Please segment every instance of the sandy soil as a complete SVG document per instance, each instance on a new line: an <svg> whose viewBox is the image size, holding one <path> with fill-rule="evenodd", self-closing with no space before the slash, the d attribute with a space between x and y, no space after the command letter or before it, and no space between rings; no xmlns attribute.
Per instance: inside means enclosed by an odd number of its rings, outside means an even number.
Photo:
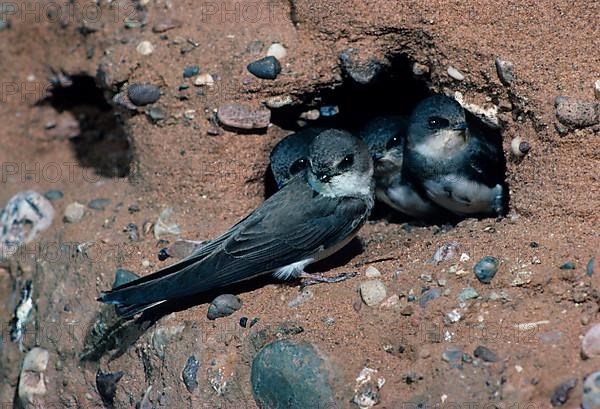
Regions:
<svg viewBox="0 0 600 409"><path fill-rule="evenodd" d="M0 313L2 325L0 396L7 405L12 402L23 355L8 337L8 326L23 280L34 279L36 312L25 342L28 347L37 344L50 350L46 402L61 407L101 407L95 384L96 369L126 372L117 389L116 407L133 407L151 384L150 399L155 407L255 407L248 379L256 333L290 323L304 329L290 338L312 342L335 364L342 407L350 406L355 379L366 365L386 379L378 408L399 408L408 402L459 407L478 405L549 407L554 387L567 378L579 379L566 407L579 407L584 376L600 368L597 360L580 358L581 337L599 318L598 265L592 277L586 276L586 265L592 256L600 260L600 138L589 128L561 136L555 128L554 98L559 95L593 101L593 83L600 78L600 2L335 1L177 2L157 0L144 5L114 2L94 7L82 2L65 3L56 18L38 3L34 12L9 14L10 28L0 31L2 172L0 204L21 190L63 190L64 198L53 203L58 214L51 228L40 236L39 244L5 262L0 270ZM185 238L203 240L219 234L265 200L264 176L271 147L290 131L274 124L261 134L240 134L214 127L214 110L225 102L240 102L257 107L273 96L290 95L296 104L289 112L300 112L319 105L319 98L337 103L344 82L338 55L351 46L367 57L409 60L428 66L431 73L419 78L405 77L435 91L461 91L466 100L483 106L500 105L511 207L505 219L466 220L451 228L422 227L376 219L360 231L361 246L353 246L333 262L319 268L334 274L355 269L361 275L344 283L312 287L313 298L294 309L287 304L299 294L298 286L269 282L242 289L243 308L228 318L209 322L206 302L160 319L117 358L85 362L79 360L85 337L101 306L95 300L100 291L111 286L117 266L146 274L172 261L157 261L157 251L164 246L142 228L170 206ZM46 122L69 123L48 103L40 104L57 73L95 77L100 65L107 76L104 92L109 101L123 83L145 82L160 86L163 94L157 104L168 116L156 125L141 109L136 115L119 106L115 108L131 145L131 170L127 177L99 175L87 167L67 138L45 129ZM357 289L369 264L381 272L389 295L402 295L396 308L363 306ZM274 81L258 80L245 71L246 64L263 56L271 42L282 42L288 50L281 75ZM470 354L483 344L500 356L499 362L453 368L440 357L453 345ZM99 197L112 200L105 210L87 209L83 221L71 225L61 221L65 207L72 202L87 203ZM480 284L472 273L473 264L487 254L501 260L499 272L490 285ZM190 395L180 379L181 369L191 353L201 362L198 389ZM199 89L181 74L191 64L214 76L215 86ZM493 62L497 56L514 63L516 80L510 88L500 84ZM66 254L51 259L43 249L56 244L89 244L88 256ZM419 295L424 287L438 287L444 280L443 295L423 308L406 300L409 294ZM156 352L156 330L186 325L181 335L167 346L164 355ZM436 265L427 262L440 246L457 241L461 249L455 257ZM66 105L82 125L109 121L95 110ZM517 136L530 143L531 152L520 160L510 155L510 141ZM399 85L380 97L385 105L412 98ZM460 305L457 296L466 287L474 287L481 297ZM172 18L182 24L158 34L151 28ZM144 39L156 47L151 55L141 56L135 48ZM237 324L241 316L261 318L255 326L246 330ZM131 241L124 228L134 222L140 230L140 241ZM222 395L215 392L219 369L229 384ZM517 286L511 284L521 271L531 272L530 282ZM464 81L455 81L446 72L451 65L466 75ZM402 377L411 371L423 375L423 379L408 385ZM125 28L124 17L147 21L142 27ZM447 325L445 315L456 308L463 318ZM123 144L105 146L94 164ZM526 331L517 330L516 324L546 322ZM120 131L108 124L105 139L117 138ZM58 179L45 173L56 164L62 169ZM560 264L574 262L575 270L560 270ZM490 301L490 292L507 295ZM85 15L90 6L100 14Z"/></svg>

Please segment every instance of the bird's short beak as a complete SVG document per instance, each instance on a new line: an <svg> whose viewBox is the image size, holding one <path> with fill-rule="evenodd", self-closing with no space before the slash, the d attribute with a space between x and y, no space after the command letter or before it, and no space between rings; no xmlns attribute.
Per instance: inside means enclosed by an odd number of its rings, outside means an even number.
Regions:
<svg viewBox="0 0 600 409"><path fill-rule="evenodd" d="M373 161L377 161L381 160L384 156L382 153L378 152L377 152L372 155L372 157Z"/></svg>

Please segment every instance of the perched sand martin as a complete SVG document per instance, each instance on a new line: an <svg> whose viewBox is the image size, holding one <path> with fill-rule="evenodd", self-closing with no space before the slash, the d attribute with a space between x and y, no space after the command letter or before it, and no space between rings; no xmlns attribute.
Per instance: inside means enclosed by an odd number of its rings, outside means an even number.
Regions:
<svg viewBox="0 0 600 409"><path fill-rule="evenodd" d="M405 170L410 178L420 183L431 200L440 206L458 215L492 215L499 216L503 215L505 195L503 184L504 178L503 154L499 146L493 143L485 133L482 124L475 120L468 121L464 110L460 104L452 98L438 94L427 98L417 105L410 118L405 155Z"/></svg>
<svg viewBox="0 0 600 409"><path fill-rule="evenodd" d="M270 157L270 166L278 189L280 189L295 175L305 170L308 166L308 159L309 147L316 136L326 129L321 128L304 128L287 136L276 145L271 152Z"/></svg>
<svg viewBox="0 0 600 409"><path fill-rule="evenodd" d="M408 126L408 118L401 116L390 115L376 118L370 121L360 130L359 135L368 146L374 162L374 174L377 199L385 203L397 211L414 218L422 220L441 217L445 212L435 204L407 178L403 169L405 143Z"/></svg>
<svg viewBox="0 0 600 409"><path fill-rule="evenodd" d="M334 282L343 280L349 275L327 278L303 272L306 266L332 254L347 244L357 233L366 220L373 206L373 164L366 145L348 132L332 129L320 133L313 141L309 148L307 173L296 176L254 211L223 234L195 251L191 256L159 271L103 293L98 301L115 305L121 315L130 316L161 303L213 290L266 274L271 274L280 279L295 277L306 278L320 282Z"/></svg>

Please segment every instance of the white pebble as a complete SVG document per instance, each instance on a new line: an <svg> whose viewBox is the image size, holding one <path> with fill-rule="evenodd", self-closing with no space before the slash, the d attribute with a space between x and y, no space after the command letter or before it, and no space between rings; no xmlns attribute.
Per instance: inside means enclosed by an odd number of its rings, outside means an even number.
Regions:
<svg viewBox="0 0 600 409"><path fill-rule="evenodd" d="M595 98L598 100L600 100L600 80L597 80L594 85L594 90Z"/></svg>
<svg viewBox="0 0 600 409"><path fill-rule="evenodd" d="M367 278L377 278L381 276L381 275L380 271L376 268L372 266L369 266L366 271L365 274Z"/></svg>
<svg viewBox="0 0 600 409"><path fill-rule="evenodd" d="M77 202L73 202L68 205L65 209L64 214L64 221L70 223L77 223L83 218L85 210L85 206Z"/></svg>
<svg viewBox="0 0 600 409"><path fill-rule="evenodd" d="M214 78L208 73L203 73L205 74L201 74L194 80L194 85L199 86L213 86L214 84Z"/></svg>
<svg viewBox="0 0 600 409"><path fill-rule="evenodd" d="M49 359L49 355L48 351L42 348L38 347L34 347L27 353L24 359L22 369L35 372L42 372L46 370Z"/></svg>
<svg viewBox="0 0 600 409"><path fill-rule="evenodd" d="M470 256L466 253L462 253L460 257L460 261L462 262L466 262L470 260Z"/></svg>
<svg viewBox="0 0 600 409"><path fill-rule="evenodd" d="M448 75L452 78L458 81L460 81L464 80L465 76L457 69L451 66L449 66L447 70Z"/></svg>
<svg viewBox="0 0 600 409"><path fill-rule="evenodd" d="M367 281L363 281L360 285L360 294L364 302L369 306L374 306L380 303L385 299L387 294L385 286L383 282L379 280L369 280Z"/></svg>
<svg viewBox="0 0 600 409"><path fill-rule="evenodd" d="M300 118L313 121L319 119L320 115L320 111L316 109L314 109L312 110L306 111L300 114Z"/></svg>
<svg viewBox="0 0 600 409"><path fill-rule="evenodd" d="M147 41L141 41L136 48L136 51L140 54L145 56L149 55L154 51L154 47L151 42Z"/></svg>
<svg viewBox="0 0 600 409"><path fill-rule="evenodd" d="M287 55L287 51L285 47L281 44L279 43L272 43L267 52L267 56L272 56L280 60L284 59Z"/></svg>
<svg viewBox="0 0 600 409"><path fill-rule="evenodd" d="M150 265L151 264L149 260L145 259L142 261L142 265L144 268L148 268Z"/></svg>
<svg viewBox="0 0 600 409"><path fill-rule="evenodd" d="M595 324L588 330L584 337L582 341L582 350L585 356L589 358L600 356L600 324Z"/></svg>

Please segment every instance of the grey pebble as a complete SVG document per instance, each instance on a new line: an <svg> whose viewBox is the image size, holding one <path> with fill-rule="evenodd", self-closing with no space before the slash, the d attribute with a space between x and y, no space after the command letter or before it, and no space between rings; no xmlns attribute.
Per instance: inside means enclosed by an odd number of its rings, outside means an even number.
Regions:
<svg viewBox="0 0 600 409"><path fill-rule="evenodd" d="M85 206L77 202L73 202L68 205L65 209L64 214L64 221L68 223L77 223L83 218L85 210Z"/></svg>
<svg viewBox="0 0 600 409"><path fill-rule="evenodd" d="M193 356L189 356L182 372L182 378L187 390L191 393L198 387L197 376L197 372L200 366L198 360Z"/></svg>
<svg viewBox="0 0 600 409"><path fill-rule="evenodd" d="M498 358L496 354L488 348L484 346L480 345L475 349L473 354L477 358L481 359L486 362L497 362Z"/></svg>
<svg viewBox="0 0 600 409"><path fill-rule="evenodd" d="M495 59L495 63L497 74L500 80L504 85L509 86L511 85L515 78L513 71L514 65L512 62L503 60L498 57Z"/></svg>
<svg viewBox="0 0 600 409"><path fill-rule="evenodd" d="M110 199L102 198L98 198L100 199L95 199L91 201L87 204L90 209L99 210L103 210L110 204L111 200Z"/></svg>
<svg viewBox="0 0 600 409"><path fill-rule="evenodd" d="M113 406L117 388L117 384L120 380L124 374L122 371L120 371L113 373L103 373L99 368L96 374L96 387L101 398L104 404L109 407Z"/></svg>
<svg viewBox="0 0 600 409"><path fill-rule="evenodd" d="M594 272L595 256L592 256L588 262L586 268L586 273L588 276L592 276Z"/></svg>
<svg viewBox="0 0 600 409"><path fill-rule="evenodd" d="M160 88L154 85L148 84L140 84L136 83L129 86L127 93L129 100L134 104L138 106L142 106L146 105L151 104L159 100L160 96Z"/></svg>
<svg viewBox="0 0 600 409"><path fill-rule="evenodd" d="M562 270L574 270L576 267L574 263L572 262L564 262L559 268Z"/></svg>
<svg viewBox="0 0 600 409"><path fill-rule="evenodd" d="M596 102L581 101L571 98L563 96L559 96L555 100L556 116L560 123L573 128L582 128L592 126L600 123L600 103Z"/></svg>
<svg viewBox="0 0 600 409"><path fill-rule="evenodd" d="M228 103L219 107L217 111L217 117L220 123L224 126L243 130L263 129L268 127L271 117L271 112L269 109L261 107L262 108L253 109L245 105L234 103Z"/></svg>
<svg viewBox="0 0 600 409"><path fill-rule="evenodd" d="M364 85L370 83L382 70L385 65L373 59L367 59L361 58L359 50L352 48L350 48L343 51L340 55L341 68L346 75L356 82Z"/></svg>
<svg viewBox="0 0 600 409"><path fill-rule="evenodd" d="M583 389L582 404L583 409L600 409L600 370L589 375L585 380L583 385Z"/></svg>
<svg viewBox="0 0 600 409"><path fill-rule="evenodd" d="M58 190L50 190L44 194L44 197L47 197L45 198L52 201L54 200L58 200L63 198L64 197L64 193L62 191Z"/></svg>
<svg viewBox="0 0 600 409"><path fill-rule="evenodd" d="M134 223L130 223L126 226L125 231L128 232L129 238L132 241L139 241L139 233L137 225Z"/></svg>
<svg viewBox="0 0 600 409"><path fill-rule="evenodd" d="M139 276L135 273L126 269L118 268L116 272L115 273L115 279L112 286L113 289L122 285L126 284L139 278Z"/></svg>
<svg viewBox="0 0 600 409"><path fill-rule="evenodd" d="M499 261L494 257L490 256L486 256L479 260L474 267L474 272L477 278L480 282L485 284L489 284L495 276L498 269Z"/></svg>
<svg viewBox="0 0 600 409"><path fill-rule="evenodd" d="M421 296L419 300L419 305L423 308L425 308L429 302L440 297L441 296L441 292L439 288L433 288L424 292Z"/></svg>
<svg viewBox="0 0 600 409"><path fill-rule="evenodd" d="M553 406L562 406L568 401L570 392L576 386L578 381L577 378L570 378L560 383L555 389L553 393L550 401Z"/></svg>
<svg viewBox="0 0 600 409"><path fill-rule="evenodd" d="M253 62L247 65L248 71L255 76L262 79L268 79L272 80L276 79L281 71L281 65L278 59L272 56L268 56Z"/></svg>
<svg viewBox="0 0 600 409"><path fill-rule="evenodd" d="M459 295L459 300L461 301L465 301L470 299L474 299L478 297L479 297L479 295L475 289L471 287L468 287L463 290Z"/></svg>
<svg viewBox="0 0 600 409"><path fill-rule="evenodd" d="M207 315L208 319L213 320L223 317L229 316L242 307L242 303L241 299L237 296L230 294L222 294L215 298L211 303L208 309Z"/></svg>
<svg viewBox="0 0 600 409"><path fill-rule="evenodd" d="M463 351L459 348L455 347L451 347L446 350L442 353L442 359L447 362L450 363L457 363L461 361L463 356Z"/></svg>
<svg viewBox="0 0 600 409"><path fill-rule="evenodd" d="M160 107L152 106L145 109L145 114L152 119L153 122L157 122L166 118L167 114L165 110Z"/></svg>
<svg viewBox="0 0 600 409"><path fill-rule="evenodd" d="M199 74L200 69L199 66L195 65L191 65L193 66L187 66L184 68L183 75L184 78L190 78Z"/></svg>

